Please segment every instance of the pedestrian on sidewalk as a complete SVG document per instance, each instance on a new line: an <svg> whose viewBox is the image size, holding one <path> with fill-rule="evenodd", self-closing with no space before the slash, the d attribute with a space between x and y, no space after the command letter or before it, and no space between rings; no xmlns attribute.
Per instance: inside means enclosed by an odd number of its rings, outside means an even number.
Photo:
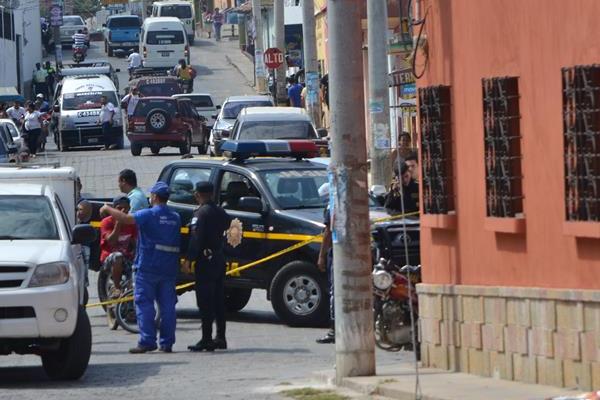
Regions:
<svg viewBox="0 0 600 400"><path fill-rule="evenodd" d="M207 34L209 39L211 38L213 27L212 13L210 11L206 10L205 10L202 17L203 19L203 29Z"/></svg>
<svg viewBox="0 0 600 400"><path fill-rule="evenodd" d="M334 296L333 255L331 221L331 213L329 203L324 211L323 222L325 226L322 233L323 237L319 253L317 265L318 269L322 272L327 272L329 285L330 303L330 328L324 336L316 340L317 343L326 344L335 343L335 319ZM325 183L318 190L320 198L329 198L329 183Z"/></svg>
<svg viewBox="0 0 600 400"><path fill-rule="evenodd" d="M301 93L303 89L302 85L297 82L297 77L293 76L288 78L289 86L288 91L288 95L291 108L292 107L302 108L302 104Z"/></svg>
<svg viewBox="0 0 600 400"><path fill-rule="evenodd" d="M180 233L181 225L180 215L169 209L167 203L169 196L169 188L166 183L159 181L150 189L152 208L138 211L132 214L127 214L108 205L103 206L99 212L112 216L116 222L126 225L133 225L137 226L138 238L136 256L134 264L137 272L135 276L134 301L140 334L137 346L128 351L133 354L141 354L157 350L156 325L155 318L156 314L155 301L160 309L160 329L159 350L166 353L172 353L172 347L175 342L176 316L175 308L177 301L176 286L176 280L180 265L179 258L181 237Z"/></svg>
<svg viewBox="0 0 600 400"><path fill-rule="evenodd" d="M36 68L33 72L33 93L42 93L46 98L48 95L48 85L47 81L48 77L48 72L42 68L41 63L36 63Z"/></svg>
<svg viewBox="0 0 600 400"><path fill-rule="evenodd" d="M202 339L194 345L188 347L192 352L207 351L213 351L217 349L228 349L225 334L226 327L224 282L226 273L226 265L223 250L225 240L224 235L231 223L231 219L223 208L213 202L214 187L212 183L205 181L196 183L194 197L199 206L194 212L190 225L190 238L187 255L182 268L184 273L191 274L191 263L195 262L196 297L201 311L202 325ZM216 337L213 341L212 332L212 326L215 319L217 328Z"/></svg>
<svg viewBox="0 0 600 400"><path fill-rule="evenodd" d="M126 194L130 201L130 212L134 213L140 210L147 209L149 205L146 197L143 191L138 186L136 173L130 169L124 169L119 173L118 180L118 185L119 189L122 193Z"/></svg>
<svg viewBox="0 0 600 400"><path fill-rule="evenodd" d="M221 38L221 30L224 20L224 14L221 13L219 8L215 8L215 10L212 16L213 26L215 34L215 40L220 42Z"/></svg>
<svg viewBox="0 0 600 400"><path fill-rule="evenodd" d="M26 136L26 140L29 151L32 158L35 158L37 153L41 131L41 113L35 109L35 103L29 103L26 113L24 117L24 128Z"/></svg>
<svg viewBox="0 0 600 400"><path fill-rule="evenodd" d="M54 95L54 88L56 72L50 61L46 61L44 68L46 70L47 74L48 98L49 99L51 98L49 97Z"/></svg>

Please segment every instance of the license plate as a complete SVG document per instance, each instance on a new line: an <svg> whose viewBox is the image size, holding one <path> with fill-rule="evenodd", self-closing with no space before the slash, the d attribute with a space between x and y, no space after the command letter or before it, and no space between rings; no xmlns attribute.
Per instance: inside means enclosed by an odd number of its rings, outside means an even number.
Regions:
<svg viewBox="0 0 600 400"><path fill-rule="evenodd" d="M88 141L88 143L98 143L99 139L97 138L89 138Z"/></svg>
<svg viewBox="0 0 600 400"><path fill-rule="evenodd" d="M161 56L165 57L169 57L170 56L170 52L160 52Z"/></svg>

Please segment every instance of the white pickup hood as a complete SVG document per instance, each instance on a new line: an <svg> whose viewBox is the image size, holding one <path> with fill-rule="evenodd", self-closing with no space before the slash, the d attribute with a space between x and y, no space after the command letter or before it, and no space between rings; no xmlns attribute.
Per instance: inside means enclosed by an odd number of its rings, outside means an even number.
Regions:
<svg viewBox="0 0 600 400"><path fill-rule="evenodd" d="M4 265L9 265L13 263L41 264L46 263L61 261L69 263L68 248L71 244L66 241L58 240L0 240L0 268Z"/></svg>

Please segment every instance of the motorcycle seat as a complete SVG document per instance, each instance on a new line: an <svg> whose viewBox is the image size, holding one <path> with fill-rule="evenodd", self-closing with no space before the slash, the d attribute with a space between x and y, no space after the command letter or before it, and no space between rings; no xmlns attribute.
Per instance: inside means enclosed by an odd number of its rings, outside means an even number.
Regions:
<svg viewBox="0 0 600 400"><path fill-rule="evenodd" d="M415 274L419 273L421 269L421 265L414 266L410 265L406 265L400 268L400 270L401 273L406 273Z"/></svg>

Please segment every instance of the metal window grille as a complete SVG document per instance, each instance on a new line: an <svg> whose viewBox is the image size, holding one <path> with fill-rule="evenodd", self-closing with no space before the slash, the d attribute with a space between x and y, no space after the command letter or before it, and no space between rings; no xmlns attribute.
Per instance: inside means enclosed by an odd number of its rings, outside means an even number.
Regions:
<svg viewBox="0 0 600 400"><path fill-rule="evenodd" d="M486 200L487 216L494 217L514 217L523 212L523 202L520 141L521 141L519 104L518 77L499 77L498 78L482 79L483 97L483 108L486 184Z"/></svg>
<svg viewBox="0 0 600 400"><path fill-rule="evenodd" d="M419 115L421 134L421 139L423 199L423 212L427 214L446 214L454 209L452 142L450 102L450 86L434 86L432 87L419 88L418 92L419 100Z"/></svg>
<svg viewBox="0 0 600 400"><path fill-rule="evenodd" d="M586 66L576 66L562 69L563 87L563 124L565 155L565 191L566 219L573 221L600 221L600 71L600 65L588 65Z"/></svg>

